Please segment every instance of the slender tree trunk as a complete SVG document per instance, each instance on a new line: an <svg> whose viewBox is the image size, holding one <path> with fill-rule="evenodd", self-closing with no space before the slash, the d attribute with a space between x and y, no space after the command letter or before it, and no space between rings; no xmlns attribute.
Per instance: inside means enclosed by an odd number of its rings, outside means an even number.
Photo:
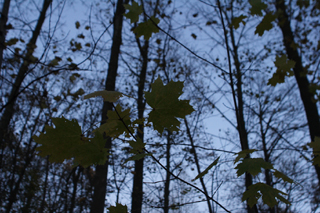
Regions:
<svg viewBox="0 0 320 213"><path fill-rule="evenodd" d="M286 11L286 6L284 0L276 0L276 8L279 14L278 17L278 25L282 31L283 37L283 44L284 44L288 59L295 62L295 66L293 69L296 80L299 88L300 94L304 107L307 119L311 141L314 141L315 137L320 137L320 124L318 110L315 99L314 98L314 94L310 92L309 87L310 83L307 77L307 70L304 69L302 63L302 59L298 52L297 48L293 48L294 38L289 19L289 17ZM318 183L320 186L320 167L317 165L315 165L315 169L317 174L318 179Z"/></svg>
<svg viewBox="0 0 320 213"><path fill-rule="evenodd" d="M120 51L120 47L122 42L122 36L123 14L125 13L125 9L123 6L123 0L118 0L114 16L113 23L114 28L113 33L111 52L109 64L108 68L108 72L105 85L105 89L109 91L114 91L115 89L116 79L118 67L118 63ZM99 165L96 167L96 171L93 184L94 186L94 191L93 198L91 206L91 213L104 213L107 182L107 177L109 161L109 160L103 165ZM105 123L107 119L107 112L113 109L112 103L104 102L102 113L102 123ZM106 141L105 147L110 150L112 145L112 141L110 137L105 137ZM125 0L126 4L129 0Z"/></svg>
<svg viewBox="0 0 320 213"><path fill-rule="evenodd" d="M188 123L186 119L184 119L185 124L187 132L188 137L191 144L192 152L194 156L195 162L197 169L198 174L202 173L201 172L200 164L199 161L195 147L193 139ZM200 182L204 192L205 192L206 199L208 208L209 209L209 213L213 213L213 209L211 205L210 199L210 195L209 197L208 193L203 177L200 177Z"/></svg>
<svg viewBox="0 0 320 213"><path fill-rule="evenodd" d="M45 204L47 189L48 184L49 168L49 156L47 156L46 161L46 169L45 180L43 186L43 192L42 199L39 211L39 213L43 213L44 212Z"/></svg>
<svg viewBox="0 0 320 213"><path fill-rule="evenodd" d="M263 112L260 111L258 117L259 115L259 122L261 138L263 149L264 156L264 160L271 163L270 160L270 156L269 151L267 147L266 136L266 132L263 127ZM265 169L265 180L266 184L272 187L273 187L272 180L272 175L270 169ZM272 207L274 208L269 208L269 212L272 213L276 213L276 207Z"/></svg>
<svg viewBox="0 0 320 213"><path fill-rule="evenodd" d="M164 213L169 213L169 204L170 186L170 161L171 153L170 155L171 143L171 133L172 132L168 131L167 141L166 152L166 176L164 192Z"/></svg>
<svg viewBox="0 0 320 213"><path fill-rule="evenodd" d="M73 174L73 190L71 200L70 208L69 213L73 213L74 211L75 206L76 202L77 191L77 187L79 179L80 176L83 170L83 167L78 167L78 171L76 174L76 170Z"/></svg>
<svg viewBox="0 0 320 213"><path fill-rule="evenodd" d="M16 100L17 99L20 87L28 71L28 68L30 64L30 58L32 55L36 46L36 42L38 37L39 37L42 26L45 20L47 10L51 4L53 0L44 0L43 2L43 6L36 26L34 30L31 38L27 46L24 60L22 62L14 82L7 102L5 106L4 107L4 111L1 118L0 123L0 147L2 148L3 141L4 139L4 135L6 135L6 131L14 114L14 107Z"/></svg>
<svg viewBox="0 0 320 213"><path fill-rule="evenodd" d="M234 35L233 27L231 25L230 28L231 44L233 48L232 53L234 64L236 69L235 73L232 70L231 58L230 53L228 38L228 32L224 23L222 11L220 1L218 0L218 6L223 27L226 47L227 51L229 68L229 74L230 82L235 110L237 122L237 130L238 130L241 147L242 150L248 150L249 148L248 135L245 124L244 115L244 107L242 87L242 74L238 54L238 47L235 42ZM246 171L245 176L245 181L246 191L253 183L252 175ZM256 205L251 208L247 203L247 213L258 213L258 209ZM233 79L235 74L237 82L235 84ZM245 158L250 158L249 153ZM231 10L233 9L231 3ZM236 90L235 88L236 85Z"/></svg>
<svg viewBox="0 0 320 213"><path fill-rule="evenodd" d="M149 42L148 40L144 41L144 45L142 46L141 47L140 42L137 38L137 41L142 59L142 66L141 71L139 76L138 89L138 98L137 102L138 114L138 119L143 119L144 112L146 103L144 99L144 90L145 86L146 76L148 65L148 54ZM131 212L134 213L141 213L142 209L143 195L143 170L144 158L135 161L135 169L133 183L132 201L132 205ZM142 143L144 140L144 126L143 124L139 124L138 128L137 137Z"/></svg>
<svg viewBox="0 0 320 213"><path fill-rule="evenodd" d="M0 71L2 67L3 56L3 52L6 47L5 46L6 30L6 26L8 18L8 16L10 5L10 0L5 0L3 3L1 15L0 20Z"/></svg>

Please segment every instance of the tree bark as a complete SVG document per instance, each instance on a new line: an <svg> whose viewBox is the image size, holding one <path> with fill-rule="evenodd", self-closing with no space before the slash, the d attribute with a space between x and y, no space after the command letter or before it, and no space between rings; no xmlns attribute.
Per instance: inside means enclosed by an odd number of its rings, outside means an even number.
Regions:
<svg viewBox="0 0 320 213"><path fill-rule="evenodd" d="M123 0L118 0L114 16L113 23L114 30L113 31L113 43L112 43L110 59L108 68L108 72L105 85L105 90L111 91L115 90L116 79L118 67L118 63L120 51L120 47L122 42L122 36L123 14L125 13L125 9L123 6ZM104 213L107 182L107 177L109 161L109 160L103 165L97 165L96 170L93 185L94 183L94 191L92 203L90 213ZM113 109L112 103L104 102L102 113L102 119L101 124L105 123L107 119L107 112ZM112 141L110 137L105 137L106 141L105 147L110 150L112 145ZM125 0L126 4L129 0Z"/></svg>
<svg viewBox="0 0 320 213"><path fill-rule="evenodd" d="M320 137L320 124L318 110L315 99L314 98L314 94L310 92L309 88L310 84L307 75L307 70L304 69L302 63L302 59L298 52L297 48L293 48L294 38L289 19L289 17L286 11L286 6L284 0L276 0L276 8L279 14L278 17L278 25L282 31L283 37L283 41L288 59L294 61L295 65L293 69L296 80L298 85L300 94L304 107L307 119L311 141L315 141L315 137ZM318 179L318 183L320 186L320 167L317 165L315 165L315 168Z"/></svg>
<svg viewBox="0 0 320 213"><path fill-rule="evenodd" d="M3 52L6 47L5 46L6 30L6 26L8 18L8 16L10 5L10 0L5 0L3 3L1 15L0 22L0 71L2 67L3 56Z"/></svg>

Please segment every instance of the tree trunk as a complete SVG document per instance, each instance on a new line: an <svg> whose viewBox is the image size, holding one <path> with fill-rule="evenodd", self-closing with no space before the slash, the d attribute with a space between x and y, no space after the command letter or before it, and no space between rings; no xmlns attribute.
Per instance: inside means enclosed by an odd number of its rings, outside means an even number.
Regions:
<svg viewBox="0 0 320 213"><path fill-rule="evenodd" d="M120 47L122 42L122 36L123 14L125 13L125 9L123 6L123 0L118 0L114 16L113 23L114 28L113 33L111 52L109 64L108 68L108 72L105 85L105 90L111 91L115 91L115 86L118 67L118 63L120 51ZM91 213L104 213L107 182L107 177L109 161L108 161L103 165L99 165L96 167L95 180L93 183L94 187L94 191L93 198L91 206ZM107 119L107 112L113 108L112 103L104 102L102 113L102 119L101 124L105 123ZM105 147L110 150L112 145L112 141L110 137L105 137L106 141ZM129 0L125 0L126 4Z"/></svg>
<svg viewBox="0 0 320 213"><path fill-rule="evenodd" d="M304 107L307 119L311 141L314 141L315 137L320 137L320 124L318 111L315 99L314 98L314 94L310 92L309 87L309 81L307 77L307 70L304 69L302 63L302 59L299 54L297 49L292 47L294 42L294 38L289 19L289 17L286 11L286 6L284 0L276 0L276 8L279 13L278 18L278 25L282 31L283 37L283 44L284 44L288 59L295 62L295 66L293 69L296 80L299 88L300 94ZM318 184L320 184L320 167L317 165L315 165L315 169L317 174L318 180Z"/></svg>
<svg viewBox="0 0 320 213"><path fill-rule="evenodd" d="M167 141L166 152L166 176L164 192L164 213L169 213L169 204L170 186L170 160L171 154L170 156L171 142L171 133L172 132L168 131Z"/></svg>
<svg viewBox="0 0 320 213"><path fill-rule="evenodd" d="M143 116L145 108L146 103L144 99L144 92L146 76L148 65L148 55L149 41L147 40L146 39L143 46L140 45L140 41L137 39L138 46L142 57L142 66L141 71L139 76L138 89L138 98L137 102L138 114L138 119L143 119ZM133 183L132 201L132 205L131 212L134 213L141 213L142 208L143 196L143 168L144 158L135 161L135 169ZM144 140L144 126L143 124L139 124L138 128L137 137L142 143Z"/></svg>
<svg viewBox="0 0 320 213"><path fill-rule="evenodd" d="M2 67L3 56L3 52L6 47L5 46L6 30L6 26L8 18L8 16L10 5L10 0L5 0L3 4L2 9L0 21L0 71Z"/></svg>
<svg viewBox="0 0 320 213"><path fill-rule="evenodd" d="M244 117L244 107L242 87L242 75L238 53L238 47L235 42L234 35L233 27L231 25L228 32L226 28L223 17L220 1L218 0L218 5L224 32L226 48L227 50L229 69L229 74L230 82L235 110L237 122L237 130L238 130L241 147L242 150L249 150L248 134L246 128ZM235 73L233 73L232 68L230 52L228 38L227 33L230 32L233 57L235 68ZM246 191L253 183L252 175L246 171L245 176L245 183ZM247 203L247 213L258 213L257 205L255 205L251 208ZM237 82L235 84L233 79L234 75L235 74ZM249 153L245 158L250 158ZM231 9L232 11L232 6ZM236 85L236 90L235 88Z"/></svg>

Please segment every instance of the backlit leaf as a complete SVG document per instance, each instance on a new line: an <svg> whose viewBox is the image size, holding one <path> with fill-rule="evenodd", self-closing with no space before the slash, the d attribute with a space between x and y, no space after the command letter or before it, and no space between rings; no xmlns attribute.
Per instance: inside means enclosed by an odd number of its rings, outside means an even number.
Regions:
<svg viewBox="0 0 320 213"><path fill-rule="evenodd" d="M266 184L262 183L257 183L250 186L249 186L247 191L243 193L242 200L243 201L248 200L248 204L251 208L252 207L256 204L258 199L262 196L262 201L270 207L274 207L278 202L276 198L278 198L278 199L286 204L290 204L290 202L281 195L288 195Z"/></svg>
<svg viewBox="0 0 320 213"><path fill-rule="evenodd" d="M108 208L108 212L111 213L128 213L127 206L125 205L119 204L121 203L116 203L116 206L111 206Z"/></svg>
<svg viewBox="0 0 320 213"><path fill-rule="evenodd" d="M237 173L238 177L247 172L254 176L260 173L262 168L267 169L273 169L273 167L271 163L265 161L261 158L244 158L241 163L240 163L234 168L238 170Z"/></svg>
<svg viewBox="0 0 320 213"><path fill-rule="evenodd" d="M277 16L271 13L267 13L263 18L261 22L257 25L255 32L255 34L259 34L257 35L262 36L264 33L264 31L268 31L273 28L272 22L277 18Z"/></svg>
<svg viewBox="0 0 320 213"><path fill-rule="evenodd" d="M250 11L252 15L257 15L262 16L262 10L265 10L267 7L267 5L260 0L250 0L249 2L251 6L251 7Z"/></svg>
<svg viewBox="0 0 320 213"><path fill-rule="evenodd" d="M113 137L115 138L120 136L121 134L125 133L127 137L131 137L130 132L132 133L134 132L131 124L130 117L130 109L127 109L123 111L122 110L120 105L117 105L114 111L109 110L107 113L108 118L104 124L103 124L97 129L94 131L99 131L100 133L104 133L108 136Z"/></svg>
<svg viewBox="0 0 320 213"><path fill-rule="evenodd" d="M48 154L50 162L61 163L66 159L74 159L75 165L80 165L84 167L87 167L93 164L104 164L107 159L108 154L107 149L104 148L105 142L102 135L98 131L93 138L87 138L82 135L81 128L76 120L69 121L63 117L61 118L52 118L52 121L55 127L51 126L45 126L46 133L42 133L38 136L33 136L33 140L42 146L36 148L40 152L38 156L46 157Z"/></svg>
<svg viewBox="0 0 320 213"><path fill-rule="evenodd" d="M318 137L316 136L314 141L307 144L307 145L313 149L313 153L314 155L312 161L313 161L313 165L319 165L320 167L320 137Z"/></svg>
<svg viewBox="0 0 320 213"><path fill-rule="evenodd" d="M131 23L135 23L138 22L140 14L144 11L143 10L142 5L139 5L137 2L133 1L132 0L132 5L126 4L124 4L125 9L129 10L129 12L124 15L126 17L130 19L131 21Z"/></svg>
<svg viewBox="0 0 320 213"><path fill-rule="evenodd" d="M207 174L212 167L216 165L217 165L218 162L220 157L218 157L215 161L208 166L204 171L199 174L193 179L191 180L194 181L202 177Z"/></svg>
<svg viewBox="0 0 320 213"><path fill-rule="evenodd" d="M112 102L116 102L122 95L122 93L121 92L113 91L101 90L103 91L97 91L84 96L84 99L88 99L94 97L100 96L103 97L104 101Z"/></svg>
<svg viewBox="0 0 320 213"><path fill-rule="evenodd" d="M285 76L292 76L293 74L292 70L291 69L295 66L295 62L287 59L286 55L279 56L277 55L274 63L277 68L276 72L273 75L269 80L268 83L268 85L276 86L279 83L283 83L285 79Z"/></svg>
<svg viewBox="0 0 320 213"><path fill-rule="evenodd" d="M179 100L180 95L182 94L183 82L176 82L170 81L167 85L163 85L163 81L159 78L151 85L152 91L150 92L145 92L145 97L148 104L152 107L152 111L149 114L149 122L152 122L154 129L161 133L164 131L164 127L171 131L179 131L178 127L180 126L180 121L176 118L183 118L187 115L193 112L194 110L187 100Z"/></svg>
<svg viewBox="0 0 320 213"><path fill-rule="evenodd" d="M293 180L286 175L281 172L277 170L275 170L275 172L273 174L274 176L280 179L281 179L286 182L293 183Z"/></svg>
<svg viewBox="0 0 320 213"><path fill-rule="evenodd" d="M144 36L144 39L148 41L152 34L152 33L156 33L160 31L156 25L161 21L159 19L152 16L152 17L145 22L139 23L137 27L134 30L134 34L135 32L137 37Z"/></svg>
<svg viewBox="0 0 320 213"><path fill-rule="evenodd" d="M234 162L235 163L237 163L240 159L244 158L249 154L253 153L254 152L258 150L252 149L246 149L248 150L244 150L237 153L238 156L236 158Z"/></svg>

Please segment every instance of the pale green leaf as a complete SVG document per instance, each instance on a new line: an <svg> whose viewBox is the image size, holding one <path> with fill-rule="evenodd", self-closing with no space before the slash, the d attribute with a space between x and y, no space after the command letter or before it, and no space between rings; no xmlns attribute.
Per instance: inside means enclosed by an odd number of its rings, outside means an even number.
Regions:
<svg viewBox="0 0 320 213"><path fill-rule="evenodd" d="M246 150L241 151L235 154L238 155L235 160L234 163L237 163L240 159L244 158L248 155L258 150L254 149L248 149Z"/></svg>
<svg viewBox="0 0 320 213"><path fill-rule="evenodd" d="M250 186L249 186L247 191L243 193L242 200L243 201L248 200L248 204L251 208L252 207L257 203L257 201L261 196L262 194L262 199L265 204L272 208L273 207L278 203L277 199L278 199L286 204L290 204L290 202L281 195L288 195L266 184L262 183L257 183Z"/></svg>
<svg viewBox="0 0 320 213"><path fill-rule="evenodd" d="M113 91L101 90L103 91L97 91L84 96L84 99L88 99L94 97L100 96L103 97L104 101L112 102L116 102L121 96L122 98L122 94L121 92Z"/></svg>
<svg viewBox="0 0 320 213"><path fill-rule="evenodd" d="M107 115L108 119L98 128L94 131L99 131L100 133L104 133L108 136L116 138L123 134L124 132L126 137L131 137L130 132L133 133L134 131L132 127L132 124L130 120L130 109L127 109L123 111L122 110L121 106L119 104L115 107L115 111L108 110Z"/></svg>
<svg viewBox="0 0 320 213"><path fill-rule="evenodd" d="M202 177L207 174L212 167L216 165L217 165L218 162L220 157L218 157L215 161L208 166L204 171L199 174L193 179L191 180L194 181Z"/></svg>
<svg viewBox="0 0 320 213"><path fill-rule="evenodd" d="M130 161L135 161L145 158L146 156L150 156L153 154L149 153L139 153L141 154L136 154L130 157L124 161L124 164Z"/></svg>
<svg viewBox="0 0 320 213"><path fill-rule="evenodd" d="M320 167L320 137L318 137L316 136L314 141L307 144L307 145L313 149L313 156L314 154L312 161L313 161L313 165L319 165Z"/></svg>
<svg viewBox="0 0 320 213"><path fill-rule="evenodd" d="M275 172L273 174L275 177L281 179L286 182L293 183L293 180L286 175L281 172L277 170L275 170Z"/></svg>
<svg viewBox="0 0 320 213"><path fill-rule="evenodd" d="M241 163L240 163L234 168L238 170L237 173L238 177L247 172L254 176L260 173L262 168L267 169L273 169L273 167L271 163L265 161L261 158L244 158Z"/></svg>

